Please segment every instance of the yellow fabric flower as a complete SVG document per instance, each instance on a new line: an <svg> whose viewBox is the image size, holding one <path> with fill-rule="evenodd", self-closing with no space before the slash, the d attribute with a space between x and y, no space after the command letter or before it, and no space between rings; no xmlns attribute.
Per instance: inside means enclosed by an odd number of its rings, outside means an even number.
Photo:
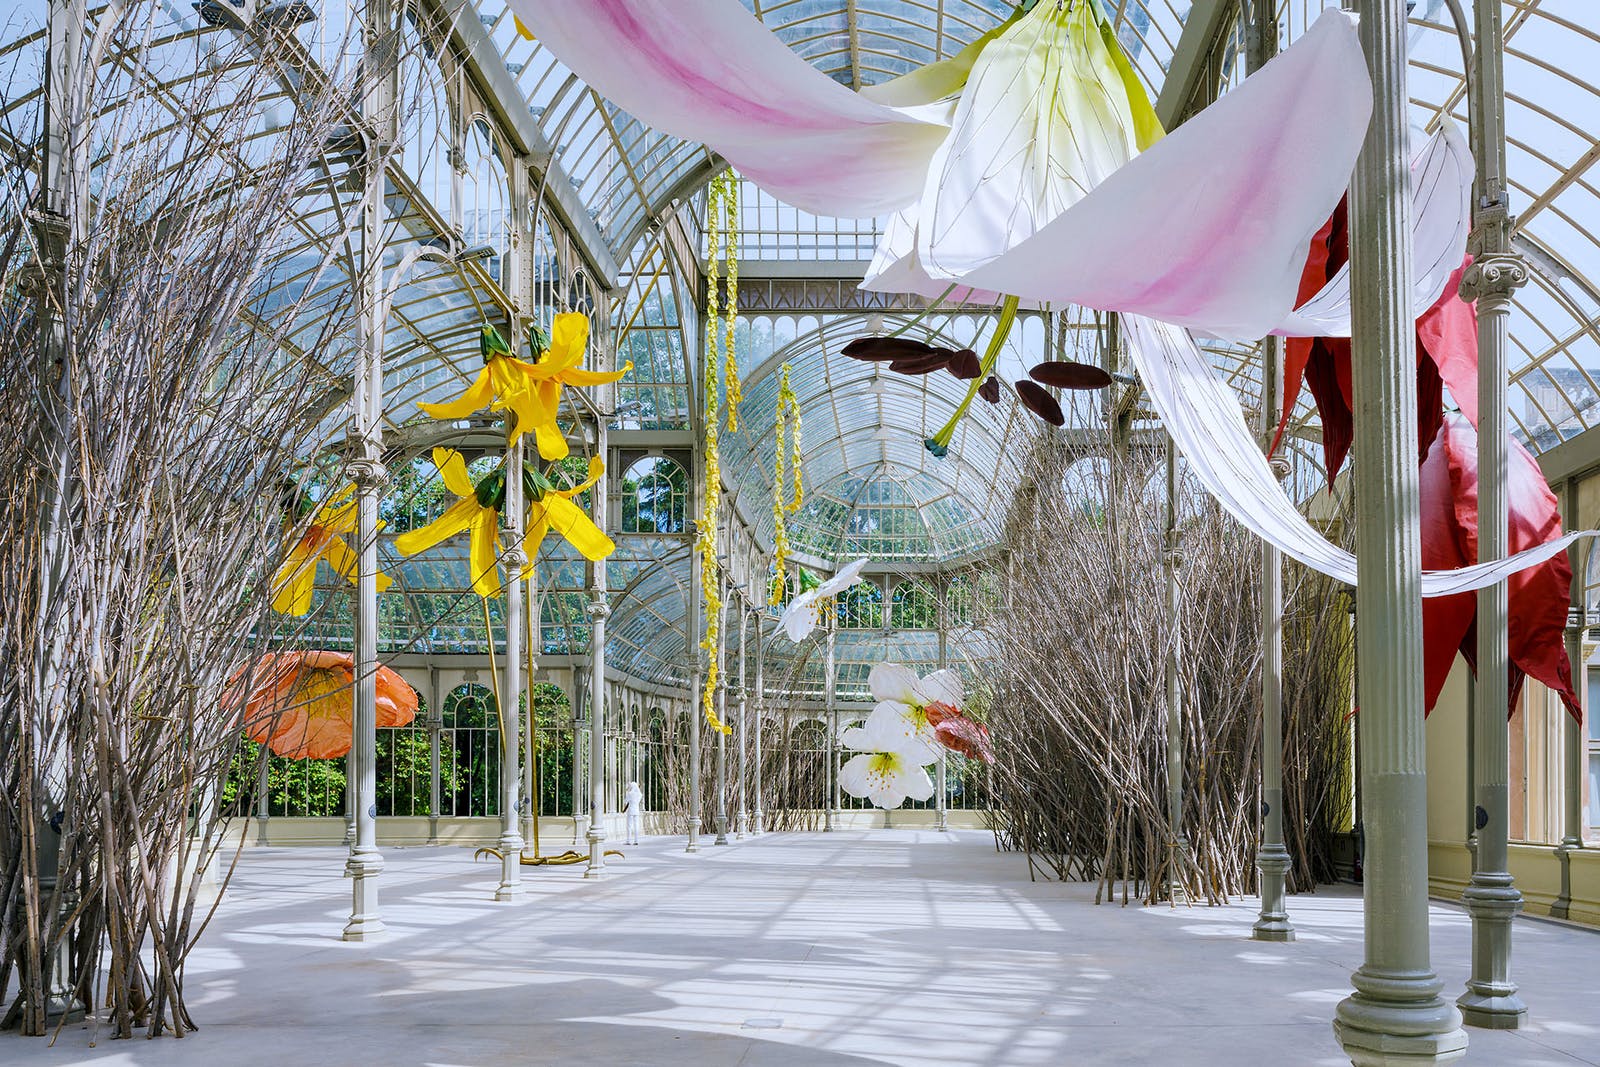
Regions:
<svg viewBox="0 0 1600 1067"><path fill-rule="evenodd" d="M325 558L336 573L354 585L357 581L358 555L343 541L343 536L355 532L357 525L357 504L353 497L353 485L319 504L311 521L273 576L273 609L285 615L303 616L311 610L317 562ZM391 579L380 573L377 577L377 590L382 593L391 583Z"/></svg>
<svg viewBox="0 0 1600 1067"><path fill-rule="evenodd" d="M564 459L570 450L555 420L560 404L562 386L589 387L618 381L633 368L632 361L627 362L621 370L610 372L587 371L582 368L589 332L588 317L581 313L562 313L555 316L552 324L550 345L531 369L530 384L538 397L535 406L544 413L545 420L535 426L539 454L546 460Z"/></svg>
<svg viewBox="0 0 1600 1067"><path fill-rule="evenodd" d="M460 498L433 523L397 536L394 547L403 555L411 556L466 530L469 534L469 562L473 590L485 598L497 595L503 587L499 565L501 551L500 512L505 500L505 465L473 484L464 459L455 449L435 448L432 456L446 487ZM588 560L604 559L616 546L570 499L594 484L605 470L598 456L590 461L588 480L570 489L556 489L530 468L524 470L524 485L528 493L528 519L522 545L529 558L519 574L522 578L531 573L538 547L551 528L564 535Z"/></svg>
<svg viewBox="0 0 1600 1067"><path fill-rule="evenodd" d="M515 357L494 325L484 324L480 338L480 349L485 365L470 387L454 400L439 404L419 403L418 407L432 418L446 420L463 418L480 410L511 411L515 420L510 429L510 439L513 443L525 433L547 425L555 426L555 408L545 410L541 405L541 395L535 387L535 365Z"/></svg>

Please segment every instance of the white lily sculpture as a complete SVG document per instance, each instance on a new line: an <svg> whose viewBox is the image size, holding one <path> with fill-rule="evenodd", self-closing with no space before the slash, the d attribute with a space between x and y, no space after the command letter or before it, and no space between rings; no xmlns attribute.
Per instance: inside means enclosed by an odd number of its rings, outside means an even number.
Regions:
<svg viewBox="0 0 1600 1067"><path fill-rule="evenodd" d="M870 691L877 703L864 728L882 733L891 732L902 739L904 749L915 754L922 765L936 762L944 748L936 731L941 711L953 715L962 705L964 692L959 673L945 668L920 678L909 668L895 663L880 663L873 666L868 681Z"/></svg>
<svg viewBox="0 0 1600 1067"><path fill-rule="evenodd" d="M839 787L852 796L869 800L882 809L897 809L908 799L923 801L932 798L935 786L924 768L928 761L926 747L918 738L908 735L901 727L899 713L880 704L862 726L845 729L840 742L848 749L858 753L845 762L839 772Z"/></svg>
<svg viewBox="0 0 1600 1067"><path fill-rule="evenodd" d="M813 589L796 595L780 617L780 624L791 641L798 643L806 638L820 624L820 610L823 600L833 596L862 581L861 572L869 560L863 556L839 569L834 576Z"/></svg>

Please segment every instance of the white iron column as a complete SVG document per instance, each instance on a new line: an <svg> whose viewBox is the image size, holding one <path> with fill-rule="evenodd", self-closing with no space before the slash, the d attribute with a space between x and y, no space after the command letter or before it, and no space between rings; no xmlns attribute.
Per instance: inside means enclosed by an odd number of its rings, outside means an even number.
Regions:
<svg viewBox="0 0 1600 1067"><path fill-rule="evenodd" d="M715 845L728 845L727 767L726 734L718 729L715 738L716 747L715 754ZM711 650L718 668L715 702L718 719L725 724L727 720L728 659L726 647L726 607L728 595L726 584L719 575L720 605L718 609L718 623L719 643L724 646Z"/></svg>
<svg viewBox="0 0 1600 1067"><path fill-rule="evenodd" d="M764 610L758 608L755 617L756 658L755 689L756 704L754 718L752 769L754 804L752 816L752 834L759 835L764 832L764 813L762 805L763 787L763 717L765 706L764 680L765 646L763 626Z"/></svg>
<svg viewBox="0 0 1600 1067"><path fill-rule="evenodd" d="M1527 281L1527 269L1510 249L1511 228L1504 179L1505 148L1501 5L1480 2L1476 8L1473 98L1475 155L1478 171L1475 185L1474 262L1461 281L1464 297L1477 300L1480 419L1478 449L1479 562L1503 558L1508 551L1507 328L1512 292ZM1507 585L1501 581L1479 591L1477 602L1477 698L1474 712L1474 813L1478 829L1473 875L1462 899L1472 919L1472 968L1466 991L1456 1000L1466 1024L1498 1029L1516 1028L1526 1023L1527 1011L1510 976L1511 924L1523 901L1508 870L1509 779Z"/></svg>
<svg viewBox="0 0 1600 1067"><path fill-rule="evenodd" d="M440 748L442 724L442 687L439 666L430 666L429 704L425 720L429 743L429 830L428 845L439 844L438 828L441 805L440 770Z"/></svg>
<svg viewBox="0 0 1600 1067"><path fill-rule="evenodd" d="M1262 667L1261 671L1262 715L1260 748L1261 770L1261 831L1256 863L1260 873L1260 913L1252 931L1253 939L1266 941L1294 941L1295 933L1286 910L1286 878L1292 862L1283 839L1283 643L1283 581L1281 552L1276 546L1263 541L1261 585ZM1262 342L1263 363L1261 420L1268 448L1277 422L1282 372L1282 340L1269 337ZM1290 472L1286 460L1272 460L1274 472L1282 479Z"/></svg>
<svg viewBox="0 0 1600 1067"><path fill-rule="evenodd" d="M397 39L394 10L388 0L377 0L365 7L363 27L365 84L360 108L367 135L363 161L365 184L361 221L362 269L358 285L357 336L360 362L355 379L355 426L361 455L351 465L356 488L358 551L354 654L355 679L351 750L347 762L347 788L353 788L354 835L345 869L352 882L352 911L342 935L345 940L368 940L386 929L379 913L377 880L385 864L376 844L376 683L378 627L377 596L379 507L388 476L382 460L383 360L385 321L384 263L385 163L394 139L395 66Z"/></svg>
<svg viewBox="0 0 1600 1067"><path fill-rule="evenodd" d="M701 737L701 722L703 715L701 688L703 679L700 643L702 604L702 566L700 554L691 539L688 607L684 618L684 640L690 667L689 716L688 744L689 748L689 791L686 853L699 852L699 837L702 826ZM691 523L691 532L698 536L698 523ZM699 478L693 478L691 484L698 484Z"/></svg>
<svg viewBox="0 0 1600 1067"><path fill-rule="evenodd" d="M936 820L935 829L942 832L949 830L947 807L948 800L947 751L941 744L937 760L936 805ZM948 668L948 646L947 633L946 596L940 595L937 611L938 667L941 670Z"/></svg>
<svg viewBox="0 0 1600 1067"><path fill-rule="evenodd" d="M1176 446L1168 437L1166 452L1166 506L1163 563L1168 633L1164 665L1166 704L1166 737L1169 894L1174 903L1187 900L1187 892L1180 874L1186 861L1189 846L1184 829L1183 801L1184 779L1183 752L1183 711L1179 656L1179 643L1181 635L1181 592L1178 575L1180 547L1177 464Z"/></svg>
<svg viewBox="0 0 1600 1067"><path fill-rule="evenodd" d="M538 842L534 821L540 817L540 797L538 776L540 749L538 714L534 696L535 663L539 644L537 582L537 546L533 546L533 562L525 586L521 624L523 630L525 686L527 694L523 716L525 747L522 771L521 832L524 843L533 839L538 854Z"/></svg>
<svg viewBox="0 0 1600 1067"><path fill-rule="evenodd" d="M824 832L834 831L840 813L837 759L836 674L835 650L837 622L836 609L829 606L826 636L825 674L826 762L826 784Z"/></svg>
<svg viewBox="0 0 1600 1067"><path fill-rule="evenodd" d="M749 621L748 605L741 592L739 605L738 682L735 695L737 704L736 721L736 789L737 803L735 827L735 839L742 839L749 831L749 816L747 786L747 751L748 743L747 722L748 698L746 633Z"/></svg>
<svg viewBox="0 0 1600 1067"><path fill-rule="evenodd" d="M1585 743L1581 722L1568 715L1563 721L1563 801L1562 808L1563 836L1557 852L1561 869L1561 890L1551 909L1552 918L1569 918L1572 898L1571 854L1583 848L1583 808L1582 801ZM1572 574L1569 611L1565 633L1565 644L1571 672L1581 698L1586 691L1583 642L1587 612L1584 599L1586 570L1585 557L1592 547L1580 541L1567 550ZM1564 485L1561 498L1564 530L1582 529L1579 523L1577 480L1569 479Z"/></svg>
<svg viewBox="0 0 1600 1067"><path fill-rule="evenodd" d="M1357 590L1357 694L1364 857L1364 961L1352 978L1356 991L1337 1006L1335 1034L1356 1066L1448 1063L1463 1056L1468 1042L1456 1007L1439 996L1443 985L1431 967L1427 889L1427 813L1422 682L1420 520L1415 379L1415 329L1410 302L1412 275L1406 22L1405 0L1358 0L1359 32L1373 82L1374 112L1351 185L1354 415L1359 439L1354 471L1360 580Z"/></svg>
<svg viewBox="0 0 1600 1067"><path fill-rule="evenodd" d="M606 734L605 651L606 623L610 613L607 597L607 563L602 559L592 564L593 583L592 602L587 606L591 625L590 680L589 819L587 835L590 856L584 878L599 878L605 875L604 843L606 839ZM594 522L604 531L609 525L609 476L602 474L590 491ZM596 428L597 455L606 456L606 434L603 420Z"/></svg>
<svg viewBox="0 0 1600 1067"><path fill-rule="evenodd" d="M509 547L502 558L506 577L503 621L505 636L501 689L500 835L498 842L502 865L501 880L494 897L501 902L522 898L521 857L524 840L520 828L520 789L521 781L519 728L522 711L523 653L522 644L524 593L521 571L528 558L522 544L525 505L522 473L523 447L520 441L505 447L505 498L501 513L501 538Z"/></svg>
<svg viewBox="0 0 1600 1067"><path fill-rule="evenodd" d="M1268 941L1293 941L1295 935L1286 910L1286 876L1292 862L1283 841L1282 768L1283 715L1282 698L1283 659L1282 654L1283 589L1281 551L1264 541L1262 547L1261 608L1262 639L1261 822L1257 861L1260 878L1260 914L1251 934L1254 939ZM1283 341L1268 337L1261 342L1262 374L1260 421L1264 449L1270 449L1275 433L1281 401ZM1278 0L1250 0L1250 20L1247 32L1247 65L1251 73L1259 69L1278 53ZM1281 480L1289 474L1288 462L1279 459L1271 465Z"/></svg>
<svg viewBox="0 0 1600 1067"><path fill-rule="evenodd" d="M588 735L587 731L589 700L588 693L590 672L586 663L575 663L572 669L572 734L573 738L571 790L573 813L573 847L585 843L589 820L587 796Z"/></svg>

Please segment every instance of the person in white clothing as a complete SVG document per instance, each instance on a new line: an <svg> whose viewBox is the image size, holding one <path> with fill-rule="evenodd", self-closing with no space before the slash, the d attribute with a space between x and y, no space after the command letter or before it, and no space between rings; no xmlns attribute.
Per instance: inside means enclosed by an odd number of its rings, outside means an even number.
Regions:
<svg viewBox="0 0 1600 1067"><path fill-rule="evenodd" d="M635 845L639 842L643 795L638 783L630 781L627 786L624 797L623 808L626 818L626 844Z"/></svg>

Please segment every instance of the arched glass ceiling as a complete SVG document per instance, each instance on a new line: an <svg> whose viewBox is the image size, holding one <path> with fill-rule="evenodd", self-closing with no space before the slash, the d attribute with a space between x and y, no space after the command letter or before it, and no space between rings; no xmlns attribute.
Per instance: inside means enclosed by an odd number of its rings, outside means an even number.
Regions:
<svg viewBox="0 0 1600 1067"><path fill-rule="evenodd" d="M1020 474L1006 453L1006 438L1019 435L1019 422L1033 422L1007 391L996 406L976 400L958 427L946 457L936 459L924 445L956 410L969 385L942 371L916 379L840 356L839 349L854 338L907 325L905 316L831 315L813 319L742 317L742 350L755 365L745 378L739 429L722 440L723 469L734 482L736 507L754 524L757 541L771 545L774 535L772 507L777 438L775 419L782 365L790 365L790 382L801 410L806 505L788 521L792 546L833 562L864 554L878 560L949 560L993 543L999 518ZM906 335L953 347L983 348L993 327L987 315L952 313L927 316L907 329ZM1043 320L1028 316L1014 332L997 369L1003 378L1021 377L1025 365L1045 357Z"/></svg>
<svg viewBox="0 0 1600 1067"><path fill-rule="evenodd" d="M1600 23L1591 0L1504 0L1509 171L1518 221L1518 244L1535 269L1535 282L1518 294L1511 334L1515 356L1512 413L1528 442L1539 452L1587 428L1600 418L1600 248L1600 202L1590 170L1600 154L1594 124L1584 121L1600 104L1592 72L1600 69ZM607 234L630 239L645 219L681 197L710 163L705 150L653 137L575 82L535 44L513 42L497 0L481 5L533 106L564 152L560 155L592 209L607 220ZM831 77L851 87L877 83L954 52L1002 19L1011 6L1003 0L744 0L775 34ZM1101 0L1153 98L1162 95L1170 68L1187 75L1191 68L1184 31L1193 11L1209 18L1222 4L1181 0ZM1420 0L1412 14L1412 92L1416 125L1425 129L1444 112L1466 125L1461 54L1444 0ZM1222 18L1221 54L1193 78L1227 84L1242 77L1242 36ZM1280 0L1280 29L1285 45L1297 37L1332 0Z"/></svg>

